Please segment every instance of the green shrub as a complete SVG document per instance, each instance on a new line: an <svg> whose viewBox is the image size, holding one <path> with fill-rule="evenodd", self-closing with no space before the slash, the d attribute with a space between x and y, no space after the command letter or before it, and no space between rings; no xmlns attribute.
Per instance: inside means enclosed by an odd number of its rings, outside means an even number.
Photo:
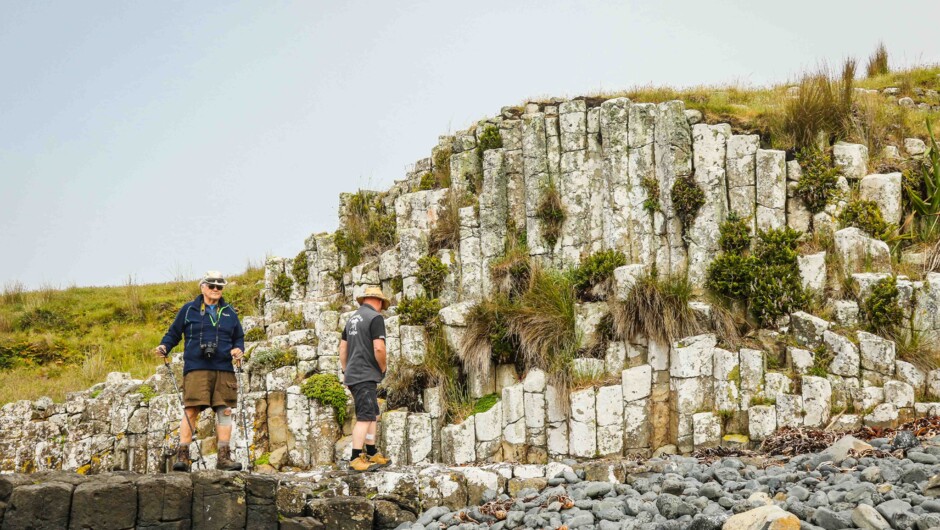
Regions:
<svg viewBox="0 0 940 530"><path fill-rule="evenodd" d="M671 196L676 214L680 220L684 229L687 230L692 224L700 209L705 204L705 196L704 192L698 185L691 176L684 176L676 179L671 191Z"/></svg>
<svg viewBox="0 0 940 530"><path fill-rule="evenodd" d="M473 414L483 413L489 411L500 400L500 396L494 393L493 394L489 394L478 399L475 401L473 409Z"/></svg>
<svg viewBox="0 0 940 530"><path fill-rule="evenodd" d="M891 337L895 336L902 322L903 316L903 311L899 303L899 294L896 277L892 276L880 280L873 286L871 292L863 301L860 308L860 312L866 327L870 332Z"/></svg>
<svg viewBox="0 0 940 530"><path fill-rule="evenodd" d="M822 212L825 208L829 204L837 197L839 168L834 166L828 153L815 147L801 149L796 155L801 167L801 175L796 188L796 195L800 197L808 210L814 214Z"/></svg>
<svg viewBox="0 0 940 530"><path fill-rule="evenodd" d="M880 42L876 49L869 58L867 66L866 75L869 78L889 74L888 52L883 42Z"/></svg>
<svg viewBox="0 0 940 530"><path fill-rule="evenodd" d="M269 464L270 452L265 452L258 458L254 461L254 465L257 466L267 465Z"/></svg>
<svg viewBox="0 0 940 530"><path fill-rule="evenodd" d="M782 229L775 229L759 232L755 255L762 266L783 265L797 267L797 249L802 233L786 226Z"/></svg>
<svg viewBox="0 0 940 530"><path fill-rule="evenodd" d="M716 257L708 267L707 274L706 287L714 293L733 299L743 299L748 296L755 274L755 270L758 266L757 260L753 256L736 253L725 253Z"/></svg>
<svg viewBox="0 0 940 530"><path fill-rule="evenodd" d="M290 298L294 282L289 275L282 271L278 273L273 282L272 289L275 296L285 302L290 300Z"/></svg>
<svg viewBox="0 0 940 530"><path fill-rule="evenodd" d="M262 341L266 339L266 334L265 330L261 327L255 327L245 333L245 338L243 339L247 342L257 342Z"/></svg>
<svg viewBox="0 0 940 530"><path fill-rule="evenodd" d="M451 186L450 161L452 154L452 149L449 145L435 150L432 160L433 164L433 173L439 189L448 188Z"/></svg>
<svg viewBox="0 0 940 530"><path fill-rule="evenodd" d="M301 384L301 391L307 398L312 399L318 402L322 405L332 407L334 411L336 421L340 426L344 425L346 419L348 407L348 397L345 391L344 387L335 374L314 374Z"/></svg>
<svg viewBox="0 0 940 530"><path fill-rule="evenodd" d="M541 223L542 232L542 236L549 247L553 248L560 237L564 221L566 217L566 213L562 203L560 193L554 180L550 179L545 187L542 191L542 196L536 211L536 216Z"/></svg>
<svg viewBox="0 0 940 530"><path fill-rule="evenodd" d="M751 288L747 297L748 307L757 320L764 326L771 326L778 317L789 314L794 311L804 308L808 301L808 297L803 289L798 267L787 265L762 265L756 268Z"/></svg>
<svg viewBox="0 0 940 530"><path fill-rule="evenodd" d="M306 290L309 278L309 267L306 250L301 250L294 259L292 265L292 273L294 280L305 296Z"/></svg>
<svg viewBox="0 0 940 530"><path fill-rule="evenodd" d="M762 325L772 325L778 317L803 308L809 302L809 297L803 288L798 266L796 250L801 233L788 228L759 232L753 255L741 250L727 251L717 257L708 267L706 284L707 288L716 294L743 302ZM742 240L728 237L735 242L728 246L733 249L742 245Z"/></svg>
<svg viewBox="0 0 940 530"><path fill-rule="evenodd" d="M405 298L397 305L397 312L403 325L415 325L432 326L436 321L441 308L440 301L436 298L430 298L426 296L420 296L413 298Z"/></svg>
<svg viewBox="0 0 940 530"><path fill-rule="evenodd" d="M643 205L644 209L651 213L661 211L659 182L654 178L646 176L641 179L641 185L646 193L646 199L644 199Z"/></svg>
<svg viewBox="0 0 940 530"><path fill-rule="evenodd" d="M719 241L719 245L723 252L732 253L740 253L749 249L751 240L751 227L749 222L749 218L742 218L735 212L731 212L723 223L719 227L720 234Z"/></svg>
<svg viewBox="0 0 940 530"><path fill-rule="evenodd" d="M439 188L439 183L434 173L429 171L423 174L420 180L418 191L425 191Z"/></svg>
<svg viewBox="0 0 940 530"><path fill-rule="evenodd" d="M431 298L437 298L440 294L443 288L449 269L437 256L423 256L417 262L418 266L417 279Z"/></svg>
<svg viewBox="0 0 940 530"><path fill-rule="evenodd" d="M400 275L395 277L390 280L390 287L391 291L390 295L396 293L401 293L403 290L403 279Z"/></svg>
<svg viewBox="0 0 940 530"><path fill-rule="evenodd" d="M850 227L857 227L865 232L873 238L884 239L890 236L893 227L885 221L879 208L874 201L866 200L855 200L848 203L839 216L839 220L841 228Z"/></svg>
<svg viewBox="0 0 940 530"><path fill-rule="evenodd" d="M263 349L253 352L250 358L254 367L270 371L281 367L293 365L297 364L297 356L296 351L292 348L281 348L276 347Z"/></svg>
<svg viewBox="0 0 940 530"><path fill-rule="evenodd" d="M609 250L596 253L588 257L576 268L570 271L571 278L579 297L585 298L594 287L608 281L613 277L614 269L627 264L627 259L623 252L615 250Z"/></svg>
<svg viewBox="0 0 940 530"><path fill-rule="evenodd" d="M143 384L137 389L137 393L142 396L141 401L144 403L149 403L155 396L156 398L157 393L153 387L147 384Z"/></svg>
<svg viewBox="0 0 940 530"><path fill-rule="evenodd" d="M477 152L481 160L484 152L491 149L503 148L502 138L500 134L498 128L492 125L487 125L479 136L478 143Z"/></svg>
<svg viewBox="0 0 940 530"><path fill-rule="evenodd" d="M286 316L286 320L288 324L288 331L295 331L302 330L307 328L306 323L304 316L302 312L289 312Z"/></svg>
<svg viewBox="0 0 940 530"><path fill-rule="evenodd" d="M518 339L510 333L508 323L516 307L507 296L495 296L472 307L467 316L468 325L458 355L463 363L464 368L469 372L479 373L488 369L490 362L497 364L515 364L520 368L524 368L517 357Z"/></svg>

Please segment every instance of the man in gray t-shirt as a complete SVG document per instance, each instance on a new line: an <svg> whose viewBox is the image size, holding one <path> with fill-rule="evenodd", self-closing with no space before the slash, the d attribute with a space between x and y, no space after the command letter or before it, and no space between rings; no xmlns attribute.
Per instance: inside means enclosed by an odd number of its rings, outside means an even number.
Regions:
<svg viewBox="0 0 940 530"><path fill-rule="evenodd" d="M375 440L379 410L377 396L377 384L383 380L386 369L385 323L381 311L387 309L390 302L378 287L369 287L357 300L361 306L348 320L343 331L339 349L340 362L344 373L344 383L353 395L356 417L352 435L352 454L349 467L359 472L372 470L389 465L390 461L376 451Z"/></svg>

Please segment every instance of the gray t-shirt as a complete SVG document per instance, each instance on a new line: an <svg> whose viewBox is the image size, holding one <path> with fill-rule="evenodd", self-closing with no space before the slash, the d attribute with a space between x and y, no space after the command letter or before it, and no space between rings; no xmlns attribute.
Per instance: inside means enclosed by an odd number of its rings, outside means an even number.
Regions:
<svg viewBox="0 0 940 530"><path fill-rule="evenodd" d="M384 376L375 357L373 340L380 339L385 340L385 328L384 317L367 304L363 304L347 322L341 338L347 342L347 361L344 382L347 386L367 381L381 382Z"/></svg>

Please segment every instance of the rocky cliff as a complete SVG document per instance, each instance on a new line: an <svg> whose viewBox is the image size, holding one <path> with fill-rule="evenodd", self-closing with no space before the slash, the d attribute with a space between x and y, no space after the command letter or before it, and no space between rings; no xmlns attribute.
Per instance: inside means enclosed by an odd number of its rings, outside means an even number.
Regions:
<svg viewBox="0 0 940 530"><path fill-rule="evenodd" d="M311 235L296 258L270 258L266 264L263 317L244 319L252 341L237 414L236 455L243 463L304 470L339 461L348 450L349 421L337 422L337 410L302 390L301 382L312 373L337 374L340 331L354 306L355 295L377 285L397 300L387 320L390 375L427 364L439 330L450 351L462 352L472 310L505 288L492 276L513 241L521 241L531 264L546 269L571 270L602 250L622 253L626 262L614 270L607 287L575 305L578 352L566 367L583 384L559 389L544 368L488 360L489 366L461 367L466 392L474 399L496 394L489 407L462 418L447 413L448 389L415 378L412 401L382 415L380 445L396 463L545 462L560 459L649 453L668 445L681 452L735 441L759 441L780 427L807 426L851 430L863 425L888 426L912 417L936 413L940 398L940 370L926 371L899 358L895 341L859 330L860 306L885 277L895 279L906 329L928 341L940 328L940 274L929 273L918 279L896 274L888 244L855 227L841 228L839 219L853 193L874 202L890 224L902 221L902 173L872 174L866 146L838 142L831 150L841 196L813 215L798 193L801 164L783 151L762 148L759 135L735 134L730 124L709 124L679 101L651 104L618 98L559 100L509 108L454 135L442 136L430 155L387 191L342 195L338 233ZM830 238L825 245L799 247L799 286L826 299L825 319L801 310L778 316L751 341L728 342L716 328L666 340L640 334L608 340L588 353L614 303L627 303L636 284L649 275L686 280L696 295L706 294L710 266L723 251L721 226L733 212L743 219L750 235L789 228ZM144 382L113 373L107 381L56 404L47 399L9 403L0 410L0 470L26 472L62 469L95 472L117 469L151 473L163 470L181 412L164 368ZM417 299L434 302L435 334L402 313L401 305ZM689 309L707 322L722 309L703 297L689 302ZM440 281L430 290L421 261L430 256L444 266ZM199 423L208 465L214 460L209 417ZM923 157L924 143L911 138L902 158ZM682 187L695 191L694 209Z"/></svg>

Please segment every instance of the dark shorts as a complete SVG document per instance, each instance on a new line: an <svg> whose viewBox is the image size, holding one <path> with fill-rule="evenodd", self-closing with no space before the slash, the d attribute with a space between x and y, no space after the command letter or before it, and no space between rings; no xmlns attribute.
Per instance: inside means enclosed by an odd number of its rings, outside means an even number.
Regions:
<svg viewBox="0 0 940 530"><path fill-rule="evenodd" d="M226 405L234 408L237 404L237 383L234 372L207 370L193 370L184 375L183 383L184 407L199 407L202 411L206 408Z"/></svg>
<svg viewBox="0 0 940 530"><path fill-rule="evenodd" d="M348 387L353 397L355 409L355 413L357 421L371 422L377 420L380 413L378 405L377 394L377 383L372 381L367 381L354 384Z"/></svg>

